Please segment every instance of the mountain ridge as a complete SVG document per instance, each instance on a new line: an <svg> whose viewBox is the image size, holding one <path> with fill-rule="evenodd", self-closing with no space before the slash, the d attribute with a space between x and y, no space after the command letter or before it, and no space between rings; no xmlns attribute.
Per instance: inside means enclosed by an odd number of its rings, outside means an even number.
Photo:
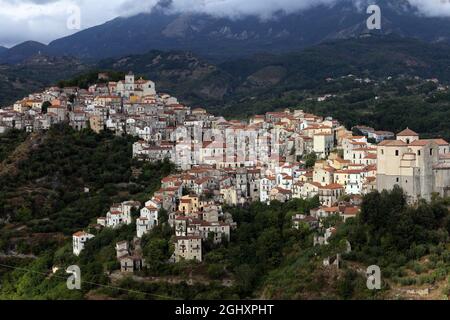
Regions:
<svg viewBox="0 0 450 320"><path fill-rule="evenodd" d="M190 52L182 51L167 51L155 50L142 54L105 59L97 63L87 64L75 58L67 57L49 57L42 54L31 57L19 64L13 65L4 65L0 67L0 104L10 103L28 90L33 90L94 70L108 70L125 72L132 71L157 82L159 90L175 95L186 103L202 105L222 105L224 101L244 99L248 96L264 94L276 94L280 91L311 86L329 77L340 77L351 73L363 77L384 77L400 75L419 76L426 78L437 78L450 84L450 45L445 43L430 44L414 39L402 38L394 35L386 36L366 35L358 38L328 41L298 52L275 54L258 54L221 63L213 63ZM11 91L18 94L11 96Z"/></svg>
<svg viewBox="0 0 450 320"><path fill-rule="evenodd" d="M30 58L30 57L46 53L48 49L48 46L39 42L35 41L27 41L8 49L0 52L0 62L4 63L13 64L19 63Z"/></svg>
<svg viewBox="0 0 450 320"><path fill-rule="evenodd" d="M134 54L143 54L151 50L175 50L192 51L197 55L215 62L244 57L262 52L283 53L300 50L330 40L354 38L367 33L366 21L369 16L366 12L366 5L376 2L382 7L382 30L369 31L376 34L396 34L400 36L416 38L429 42L450 42L450 18L431 18L418 13L417 9L404 0L396 1L360 1L358 7L353 0L344 0L331 5L318 5L303 11L289 13L277 12L269 19L262 19L255 15L248 15L231 18L214 16L204 13L178 13L162 8L128 17L119 17L105 23L53 41L47 46L38 48L44 53L50 55L72 55L80 59L94 61ZM9 59L2 58L6 53L0 54L0 63L19 61L23 56L14 57L15 46L7 51ZM37 54L34 48L30 54Z"/></svg>

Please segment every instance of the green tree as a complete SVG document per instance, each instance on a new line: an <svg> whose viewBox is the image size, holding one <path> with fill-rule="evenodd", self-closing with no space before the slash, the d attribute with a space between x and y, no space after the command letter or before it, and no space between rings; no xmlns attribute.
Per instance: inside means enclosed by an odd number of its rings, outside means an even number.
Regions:
<svg viewBox="0 0 450 320"><path fill-rule="evenodd" d="M143 249L144 256L148 269L152 273L157 274L161 272L162 268L170 257L169 249L169 245L168 241L164 239L160 239L156 238L157 239L152 239L147 243Z"/></svg>
<svg viewBox="0 0 450 320"><path fill-rule="evenodd" d="M47 114L47 112L48 108L52 106L52 105L49 101L45 101L42 105L42 112L43 114Z"/></svg>
<svg viewBox="0 0 450 320"><path fill-rule="evenodd" d="M309 154L308 154L304 157L305 165L306 168L313 168L317 160L317 155L313 152Z"/></svg>

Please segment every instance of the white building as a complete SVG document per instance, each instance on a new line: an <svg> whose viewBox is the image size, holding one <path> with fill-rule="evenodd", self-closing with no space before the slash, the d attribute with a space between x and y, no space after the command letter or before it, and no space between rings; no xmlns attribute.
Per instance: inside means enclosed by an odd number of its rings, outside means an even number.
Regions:
<svg viewBox="0 0 450 320"><path fill-rule="evenodd" d="M219 244L224 240L228 242L230 241L230 225L226 223L222 222L212 222L202 221L188 221L186 228L188 235L196 235L201 237L205 241L209 239L210 235L213 235L212 239L215 244ZM183 220L179 220L180 226Z"/></svg>
<svg viewBox="0 0 450 320"><path fill-rule="evenodd" d="M153 225L151 225L148 219L144 217L138 217L136 221L137 237L140 238L141 238L150 231L153 227Z"/></svg>
<svg viewBox="0 0 450 320"><path fill-rule="evenodd" d="M73 235L73 254L77 256L79 256L81 252L84 248L86 242L90 239L94 238L94 235L87 233L83 231L80 231L74 234Z"/></svg>
<svg viewBox="0 0 450 320"><path fill-rule="evenodd" d="M126 225L131 224L132 220L131 215L131 211L134 209L139 209L140 203L136 201L127 201L120 204L115 204L111 207L106 216L106 227L112 228L116 228L122 225Z"/></svg>
<svg viewBox="0 0 450 320"><path fill-rule="evenodd" d="M270 200L270 193L272 189L276 187L276 178L271 176L267 176L267 177L261 179L260 182L260 202L265 203L269 202Z"/></svg>
<svg viewBox="0 0 450 320"><path fill-rule="evenodd" d="M158 214L159 210L158 207L150 203L148 203L148 205L141 209L140 213L140 217L136 220L137 236L139 238L140 238L145 234L149 232L154 226L158 225Z"/></svg>
<svg viewBox="0 0 450 320"><path fill-rule="evenodd" d="M116 91L120 96L124 97L137 96L141 97L153 95L156 95L156 90L154 81L146 80L142 79L136 80L134 74L131 72L126 76L124 81L119 81L117 84Z"/></svg>
<svg viewBox="0 0 450 320"><path fill-rule="evenodd" d="M330 154L334 147L334 137L332 134L326 133L321 133L317 134L314 134L313 139L313 149L317 156L322 159L326 158Z"/></svg>
<svg viewBox="0 0 450 320"><path fill-rule="evenodd" d="M127 225L131 223L131 214L122 211L121 207L114 206L107 212L106 219L106 227L112 228L116 228L121 226L122 225Z"/></svg>
<svg viewBox="0 0 450 320"><path fill-rule="evenodd" d="M201 236L196 236L190 235L188 236L180 236L175 238L175 246L174 257L176 262L183 260L195 260L201 262L202 260L202 240Z"/></svg>

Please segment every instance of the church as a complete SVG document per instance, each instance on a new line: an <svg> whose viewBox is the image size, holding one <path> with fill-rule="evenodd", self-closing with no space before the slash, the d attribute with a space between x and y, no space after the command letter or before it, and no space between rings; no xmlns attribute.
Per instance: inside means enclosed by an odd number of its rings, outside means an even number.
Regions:
<svg viewBox="0 0 450 320"><path fill-rule="evenodd" d="M125 77L125 81L119 81L117 84L117 94L123 97L128 98L133 96L137 96L141 98L145 96L156 95L156 90L154 82L149 80L145 80L141 78L135 81L135 75L130 71Z"/></svg>
<svg viewBox="0 0 450 320"><path fill-rule="evenodd" d="M390 190L396 185L400 186L404 191L407 196L408 203L414 203L420 199L431 200L433 193L437 193L443 196L450 196L450 158L449 143L442 139L420 139L419 134L408 128L397 134L396 140L386 140L377 145L377 188L379 191L386 190Z"/></svg>

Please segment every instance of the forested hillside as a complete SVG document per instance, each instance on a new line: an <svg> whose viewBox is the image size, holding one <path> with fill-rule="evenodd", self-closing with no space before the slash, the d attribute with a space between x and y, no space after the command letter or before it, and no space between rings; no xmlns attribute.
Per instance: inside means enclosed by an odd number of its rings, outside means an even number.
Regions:
<svg viewBox="0 0 450 320"><path fill-rule="evenodd" d="M0 64L0 107L4 107L36 91L41 90L48 86L55 85L59 80L74 76L78 74L87 72L93 67L76 59L68 57L53 57L41 55L36 55L18 64L6 65L8 64Z"/></svg>
<svg viewBox="0 0 450 320"><path fill-rule="evenodd" d="M2 147L3 166L8 166L9 170L2 170L0 177L2 182L0 186L0 221L3 221L1 237L4 250L17 250L26 253L35 253L48 248L48 244L43 245L31 236L34 234L44 234L48 237L70 236L74 232L87 226L95 218L104 214L113 203L133 199L143 201L147 200L148 195L159 187L160 179L173 170L170 164L149 166L132 160L131 150L134 137L117 137L107 132L98 135L88 130L77 132L65 125L58 125L39 136L29 136L23 143L23 133L13 132L6 135L12 141L9 149ZM21 149L23 145L32 148L32 152L17 153L17 149ZM137 176L133 175L133 168L142 173ZM35 141L34 146L30 147L30 141ZM16 145L16 150L12 151Z"/></svg>

